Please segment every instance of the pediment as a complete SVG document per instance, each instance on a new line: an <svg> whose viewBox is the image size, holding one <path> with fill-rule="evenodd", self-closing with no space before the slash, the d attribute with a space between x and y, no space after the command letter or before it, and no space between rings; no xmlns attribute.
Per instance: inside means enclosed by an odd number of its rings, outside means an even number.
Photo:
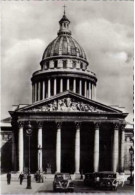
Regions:
<svg viewBox="0 0 135 195"><path fill-rule="evenodd" d="M68 91L68 92L63 93L48 99L40 101L25 107L18 110L16 111L29 112L85 112L102 113L108 112L115 113L122 113L122 112L113 108L102 104L81 96L72 92Z"/></svg>

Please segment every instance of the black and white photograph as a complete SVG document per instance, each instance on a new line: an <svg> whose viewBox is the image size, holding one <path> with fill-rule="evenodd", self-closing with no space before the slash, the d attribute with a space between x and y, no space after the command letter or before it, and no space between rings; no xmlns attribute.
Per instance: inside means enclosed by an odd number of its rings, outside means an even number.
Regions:
<svg viewBox="0 0 135 195"><path fill-rule="evenodd" d="M64 193L77 194L81 193L94 194L134 194L134 117L133 113L134 63L134 2L131 0L1 0L1 7L1 97L0 140L1 156L0 171L1 194L39 194Z"/></svg>

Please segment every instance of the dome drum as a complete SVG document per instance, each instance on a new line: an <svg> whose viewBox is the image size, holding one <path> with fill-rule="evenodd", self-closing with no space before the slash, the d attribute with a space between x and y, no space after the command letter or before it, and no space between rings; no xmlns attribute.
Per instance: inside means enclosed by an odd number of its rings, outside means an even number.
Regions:
<svg viewBox="0 0 135 195"><path fill-rule="evenodd" d="M93 75L92 71L90 75L90 73L87 73L87 74L81 71L70 71L72 70L68 71L56 70L51 70L53 71L48 71L42 72L44 71L38 71L34 73L32 79L31 77L32 82L42 81L43 80L47 78L48 78L52 79L50 78L61 77L67 77L71 78L84 79L90 81L96 85L97 79L95 75L94 73Z"/></svg>
<svg viewBox="0 0 135 195"><path fill-rule="evenodd" d="M52 77L50 78L49 76L42 80L36 80L32 82L33 90L33 94L32 96L33 102L39 101L50 97L58 94L69 90L80 95L90 99L96 99L96 93L95 88L96 90L96 84L90 80L85 79L83 78L79 78L71 77L64 75L66 76L58 76Z"/></svg>

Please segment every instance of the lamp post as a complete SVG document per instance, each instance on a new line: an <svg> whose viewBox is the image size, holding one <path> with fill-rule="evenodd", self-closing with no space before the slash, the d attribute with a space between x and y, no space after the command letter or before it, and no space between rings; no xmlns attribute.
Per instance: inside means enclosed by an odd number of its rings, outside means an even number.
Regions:
<svg viewBox="0 0 135 195"><path fill-rule="evenodd" d="M134 168L133 165L133 160L134 150L132 146L129 148L129 152L131 157L131 163L130 170L131 174L130 175L130 184L134 183L133 182L133 177L132 173Z"/></svg>
<svg viewBox="0 0 135 195"><path fill-rule="evenodd" d="M28 136L29 140L29 147L28 151L29 153L28 157L29 161L28 166L28 172L27 181L27 185L26 189L32 189L31 185L31 181L30 168L30 137L32 134L32 127L30 123L30 122L29 120L28 125L26 131L26 135Z"/></svg>

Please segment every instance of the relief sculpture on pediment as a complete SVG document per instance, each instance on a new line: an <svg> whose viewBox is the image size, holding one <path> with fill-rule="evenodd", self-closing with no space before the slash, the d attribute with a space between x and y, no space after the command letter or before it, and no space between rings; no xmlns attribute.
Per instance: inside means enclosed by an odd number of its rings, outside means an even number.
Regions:
<svg viewBox="0 0 135 195"><path fill-rule="evenodd" d="M104 111L97 108L88 104L89 103L78 102L80 101L75 101L74 99L67 97L68 98L64 98L56 100L55 100L46 105L31 109L32 110L26 110L29 111L57 111L71 112L75 111L76 113L76 111L93 112L104 112Z"/></svg>

